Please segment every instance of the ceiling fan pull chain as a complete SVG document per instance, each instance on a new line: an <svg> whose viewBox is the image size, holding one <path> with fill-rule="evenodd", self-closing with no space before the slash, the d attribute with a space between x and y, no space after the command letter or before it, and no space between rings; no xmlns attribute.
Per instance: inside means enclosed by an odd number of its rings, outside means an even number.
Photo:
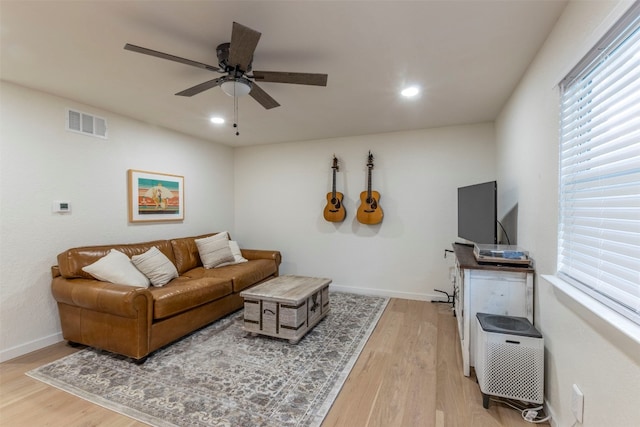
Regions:
<svg viewBox="0 0 640 427"><path fill-rule="evenodd" d="M234 122L233 126L236 130L236 136L239 136L238 123L238 98L235 93L235 84L234 86Z"/></svg>

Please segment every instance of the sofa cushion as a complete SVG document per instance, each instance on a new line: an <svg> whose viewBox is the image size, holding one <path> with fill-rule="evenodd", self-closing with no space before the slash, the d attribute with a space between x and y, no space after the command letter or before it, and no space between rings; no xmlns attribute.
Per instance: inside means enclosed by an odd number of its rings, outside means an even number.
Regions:
<svg viewBox="0 0 640 427"><path fill-rule="evenodd" d="M133 244L123 244L79 247L66 250L57 256L59 271L62 276L66 278L79 278L94 279L92 275L82 270L82 268L95 262L109 253L111 249L115 249L125 254L130 258L135 255L143 254L151 248L156 247L175 264L175 260L171 243L167 240L159 240Z"/></svg>
<svg viewBox="0 0 640 427"><path fill-rule="evenodd" d="M250 260L244 263L231 265L212 269L207 269L200 267L185 272L182 277L186 277L194 279L207 278L215 278L231 280L233 284L233 292L237 293L248 287L258 283L268 277L277 273L277 267L273 260L265 259L258 259L254 260Z"/></svg>
<svg viewBox="0 0 640 427"><path fill-rule="evenodd" d="M95 262L82 268L82 270L88 273L95 278L99 280L113 283L136 287L148 287L150 283L148 278L136 268L127 255L112 248L108 254Z"/></svg>
<svg viewBox="0 0 640 427"><path fill-rule="evenodd" d="M178 277L162 287L154 287L149 289L153 297L153 303L154 307L153 312L154 319L162 319L191 309L197 306L216 300L232 293L232 286L230 280L221 278L205 277L190 279L183 277Z"/></svg>
<svg viewBox="0 0 640 427"><path fill-rule="evenodd" d="M150 281L153 286L161 287L179 275L174 264L156 247L153 247L143 254L133 256L131 260L138 270L140 270Z"/></svg>
<svg viewBox="0 0 640 427"><path fill-rule="evenodd" d="M199 239L195 239L196 246L198 247L198 252L204 268L213 268L222 264L232 262L234 261L234 256L230 249L228 235L226 231L206 238Z"/></svg>

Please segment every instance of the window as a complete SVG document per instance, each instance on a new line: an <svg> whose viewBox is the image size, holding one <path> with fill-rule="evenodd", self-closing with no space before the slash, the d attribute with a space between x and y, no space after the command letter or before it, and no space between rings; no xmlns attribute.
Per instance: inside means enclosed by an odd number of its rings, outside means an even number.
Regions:
<svg viewBox="0 0 640 427"><path fill-rule="evenodd" d="M625 15L561 83L561 118L558 259L558 276L640 325L640 2L636 2Z"/></svg>

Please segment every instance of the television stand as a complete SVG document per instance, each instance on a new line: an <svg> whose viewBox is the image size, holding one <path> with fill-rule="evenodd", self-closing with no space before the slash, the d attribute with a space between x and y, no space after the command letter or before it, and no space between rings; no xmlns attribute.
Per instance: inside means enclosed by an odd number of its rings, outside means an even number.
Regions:
<svg viewBox="0 0 640 427"><path fill-rule="evenodd" d="M473 248L455 243L453 247L455 255L454 295L458 332L462 350L463 372L465 376L470 376L470 367L474 367L477 347L477 330L475 322L476 313L480 312L505 316L526 317L533 325L533 279L535 271L531 265L525 266L484 265L478 263L473 253Z"/></svg>

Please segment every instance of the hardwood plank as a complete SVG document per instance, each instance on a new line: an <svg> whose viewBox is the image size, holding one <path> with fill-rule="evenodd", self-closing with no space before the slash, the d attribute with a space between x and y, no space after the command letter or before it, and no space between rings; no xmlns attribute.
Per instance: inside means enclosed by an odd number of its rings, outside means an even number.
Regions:
<svg viewBox="0 0 640 427"><path fill-rule="evenodd" d="M43 426L56 427L110 425L116 427L141 427L147 425L86 401L70 394L31 378L24 374L28 371L78 351L80 349L69 347L64 341L0 364L0 426L14 427L25 426Z"/></svg>
<svg viewBox="0 0 640 427"><path fill-rule="evenodd" d="M482 407L482 397L474 376L466 377L462 374L462 361L455 320L449 305L398 299L392 299L356 363L321 427L446 427L459 426L463 427L530 426L521 417L519 412L492 401L488 410ZM72 427L106 425L120 427L139 427L147 425L91 403L26 376L25 372L77 351L62 342L0 364L0 426L31 426Z"/></svg>
<svg viewBox="0 0 640 427"><path fill-rule="evenodd" d="M323 423L321 427L344 426L365 426L369 427L398 426L434 426L435 396L435 357L437 325L437 312L427 303L416 301L393 299L388 306L337 399Z"/></svg>

